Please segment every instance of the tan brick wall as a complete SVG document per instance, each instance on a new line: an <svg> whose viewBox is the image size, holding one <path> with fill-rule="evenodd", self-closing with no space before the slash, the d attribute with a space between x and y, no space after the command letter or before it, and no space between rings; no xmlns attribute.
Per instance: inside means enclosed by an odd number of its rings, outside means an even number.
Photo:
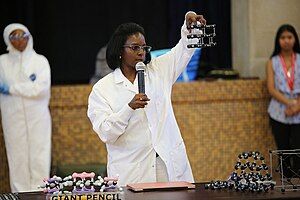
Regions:
<svg viewBox="0 0 300 200"><path fill-rule="evenodd" d="M179 83L174 85L172 98L175 114L185 142L196 182L207 181L214 179L226 179L232 170L237 158L238 154L244 151L258 150L268 159L268 150L276 148L269 128L267 110L267 105L269 100L264 81L258 80L239 80L237 81L195 82L191 83ZM87 105L87 99L92 86L86 85L73 86L56 86L52 87L52 95L50 107L53 123L52 150L52 167L62 164L71 164L106 163L106 153L105 146L94 133L86 115ZM0 130L0 192L4 192L9 191L8 169L3 138L2 129Z"/></svg>
<svg viewBox="0 0 300 200"><path fill-rule="evenodd" d="M186 144L188 153L196 182L205 181L209 181L215 179L225 180L233 170L233 167L236 162L238 154L244 151L259 151L268 159L268 150L276 148L269 127L268 121L267 107L269 99L264 82L259 80L240 80L238 81L197 82L190 84L187 83L175 85L173 89L173 105L177 120Z"/></svg>

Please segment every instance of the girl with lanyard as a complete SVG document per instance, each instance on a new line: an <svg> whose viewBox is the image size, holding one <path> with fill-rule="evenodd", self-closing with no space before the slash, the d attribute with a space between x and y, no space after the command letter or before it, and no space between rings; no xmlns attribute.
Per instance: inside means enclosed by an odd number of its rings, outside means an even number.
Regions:
<svg viewBox="0 0 300 200"><path fill-rule="evenodd" d="M290 25L286 24L278 28L275 40L275 47L272 55L267 64L267 84L268 90L271 96L272 97L268 108L268 112L270 117L270 122L272 130L278 150L283 150L300 149L300 53L299 40L294 27ZM283 175L287 178L292 178L300 175L299 174L300 158L296 156L292 157L286 156L283 163Z"/></svg>

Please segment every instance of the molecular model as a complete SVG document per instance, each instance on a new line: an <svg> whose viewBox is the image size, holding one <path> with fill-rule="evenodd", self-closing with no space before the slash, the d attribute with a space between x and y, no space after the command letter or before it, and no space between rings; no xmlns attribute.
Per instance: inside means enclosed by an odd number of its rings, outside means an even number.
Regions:
<svg viewBox="0 0 300 200"><path fill-rule="evenodd" d="M211 190L227 188L230 189L234 189L237 191L245 191L247 190L253 192L262 192L262 191L266 192L271 189L274 189L276 182L272 180L272 175L268 172L269 168L265 163L264 157L258 151L252 152L245 152L238 155L238 159L234 167L234 171L230 175L227 181L212 181L208 184L205 184L205 189L213 189Z"/></svg>
<svg viewBox="0 0 300 200"><path fill-rule="evenodd" d="M39 187L44 189L44 193L53 194L83 194L97 192L119 192L123 190L122 188L117 185L118 177L105 177L104 179L99 175L95 180L95 173L93 172L89 173L84 172L80 173L75 173L62 179L61 177L55 175L51 178L45 179L43 180L44 184Z"/></svg>
<svg viewBox="0 0 300 200"><path fill-rule="evenodd" d="M198 24L194 24L189 27L188 28L192 29L191 34L188 34L187 37L189 39L193 42L195 41L192 39L198 39L198 42L193 44L188 44L187 47L190 48L198 48L211 47L216 46L216 42L214 42L214 39L216 35L215 30L216 25L215 24L211 25L206 25L200 24L200 22L196 23Z"/></svg>

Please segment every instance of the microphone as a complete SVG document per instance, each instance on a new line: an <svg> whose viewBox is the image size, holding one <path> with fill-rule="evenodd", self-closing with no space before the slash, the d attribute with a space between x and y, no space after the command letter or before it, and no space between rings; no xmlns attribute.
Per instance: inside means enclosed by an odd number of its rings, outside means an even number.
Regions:
<svg viewBox="0 0 300 200"><path fill-rule="evenodd" d="M144 63L142 62L138 62L135 66L137 72L138 78L138 87L139 93L144 93L145 95L145 81L144 77L145 67L146 67Z"/></svg>

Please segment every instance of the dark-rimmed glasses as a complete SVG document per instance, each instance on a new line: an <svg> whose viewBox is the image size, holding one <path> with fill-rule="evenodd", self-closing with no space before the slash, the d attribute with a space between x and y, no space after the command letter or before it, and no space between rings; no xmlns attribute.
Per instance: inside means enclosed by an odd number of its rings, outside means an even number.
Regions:
<svg viewBox="0 0 300 200"><path fill-rule="evenodd" d="M150 52L152 47L150 46L143 46L135 44L132 44L128 45L123 45L123 47L126 47L132 49L134 52L138 52L142 50L146 52L147 53L149 53Z"/></svg>
<svg viewBox="0 0 300 200"><path fill-rule="evenodd" d="M12 41L15 41L23 39L28 39L30 35L29 33L25 33L21 34L13 34L9 35L9 39Z"/></svg>

